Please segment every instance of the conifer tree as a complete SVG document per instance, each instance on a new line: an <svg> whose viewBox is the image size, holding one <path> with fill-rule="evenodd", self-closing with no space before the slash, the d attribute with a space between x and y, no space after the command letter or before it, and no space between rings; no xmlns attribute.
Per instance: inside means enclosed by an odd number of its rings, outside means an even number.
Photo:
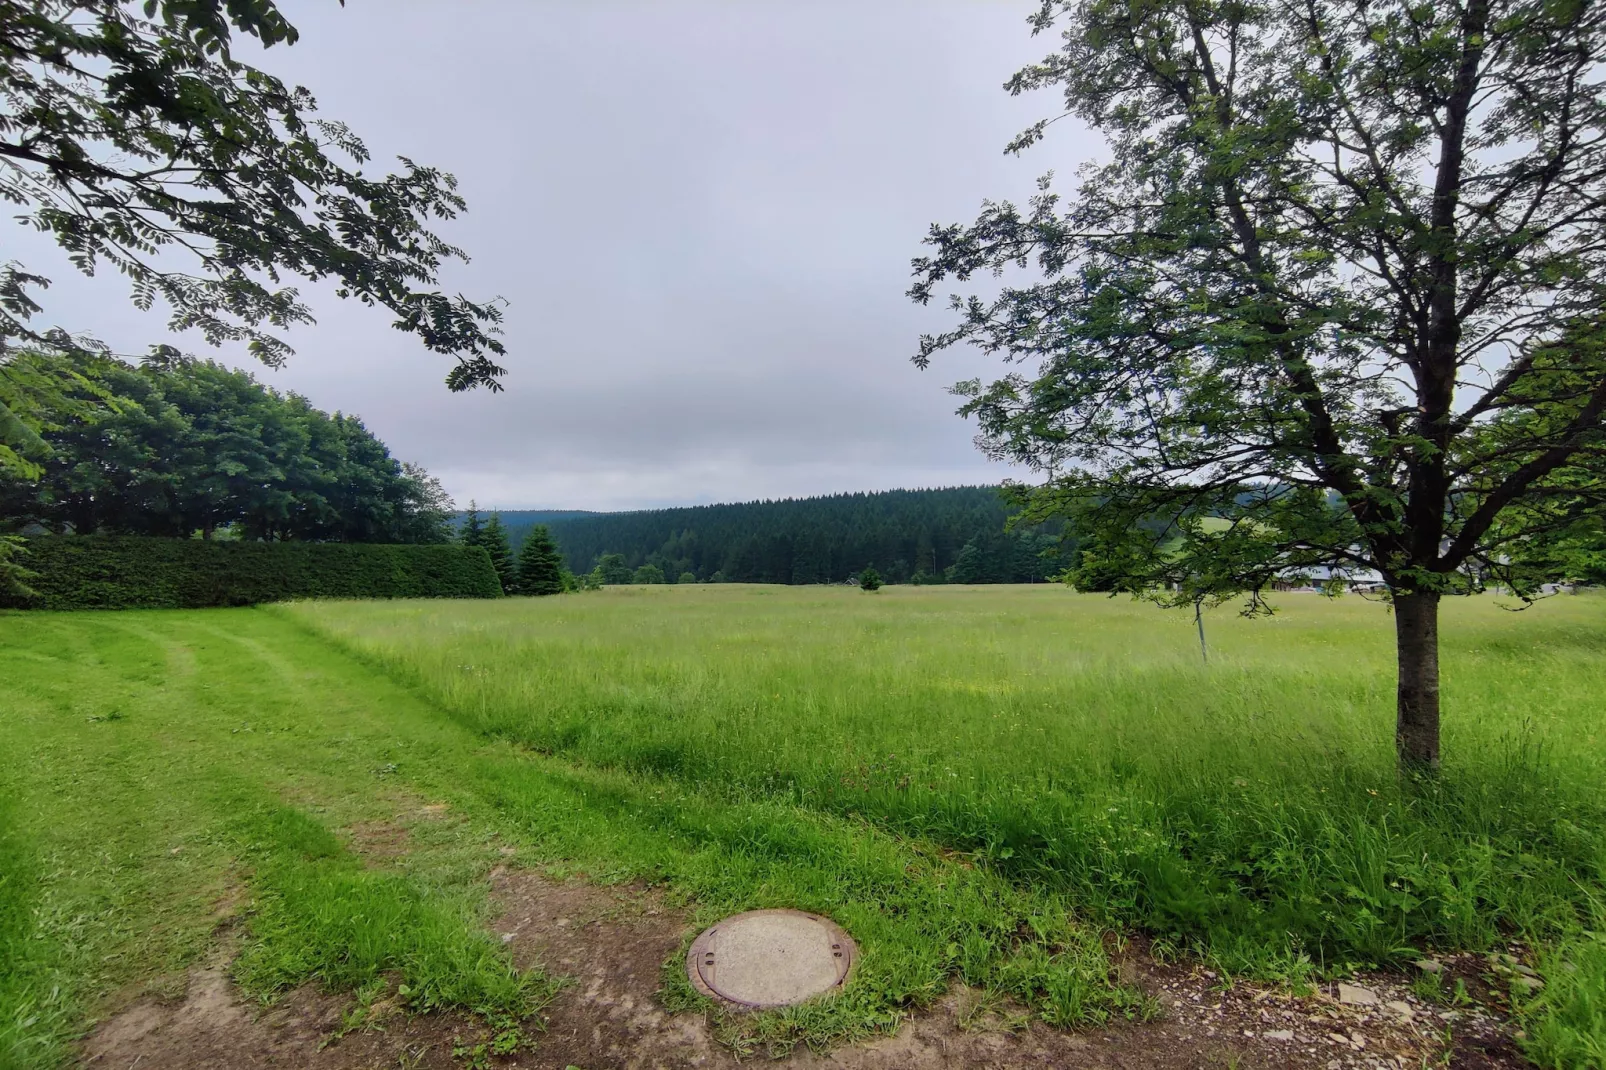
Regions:
<svg viewBox="0 0 1606 1070"><path fill-rule="evenodd" d="M475 546L482 545L484 532L484 528L477 509L477 503L471 499L459 537L459 541L466 546Z"/></svg>
<svg viewBox="0 0 1606 1070"><path fill-rule="evenodd" d="M513 556L506 530L501 521L499 514L493 512L480 533L478 544L484 547L490 556L505 593L513 593L517 588L517 579L515 572Z"/></svg>
<svg viewBox="0 0 1606 1070"><path fill-rule="evenodd" d="M562 561L558 548L546 525L535 525L526 536L519 551L517 573L518 594L540 596L562 593L565 589Z"/></svg>

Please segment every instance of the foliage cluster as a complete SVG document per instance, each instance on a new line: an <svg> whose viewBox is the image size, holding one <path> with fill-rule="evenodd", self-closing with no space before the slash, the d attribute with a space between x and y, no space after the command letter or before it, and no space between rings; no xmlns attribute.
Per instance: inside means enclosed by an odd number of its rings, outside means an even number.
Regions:
<svg viewBox="0 0 1606 1070"><path fill-rule="evenodd" d="M517 563L518 586L517 593L536 596L558 594L575 585L575 580L564 568L560 552L546 525L535 525L525 536L520 546Z"/></svg>
<svg viewBox="0 0 1606 1070"><path fill-rule="evenodd" d="M472 502L457 533L457 540L462 546L483 548L489 556L503 593L512 593L518 584L514 554L506 531L497 513L493 512L488 519L482 520L476 503Z"/></svg>
<svg viewBox="0 0 1606 1070"><path fill-rule="evenodd" d="M302 598L495 597L501 592L489 559L482 549L452 545L405 545L257 542L117 536L42 536L26 540L24 561L32 575L27 578L31 594L6 596L0 604L46 609L182 608L252 604Z"/></svg>
<svg viewBox="0 0 1606 1070"><path fill-rule="evenodd" d="M172 330L196 329L211 343L245 341L251 353L271 366L284 362L290 347L270 329L311 322L311 312L283 276L332 281L338 296L391 310L396 328L417 335L427 348L456 360L446 380L451 390L498 386L501 306L431 290L444 263L467 257L428 228L434 220L449 220L466 208L452 175L401 157L401 173L374 175L366 146L345 124L318 118L313 95L239 59L236 40L264 48L294 45L299 34L270 0L153 0L140 4L61 0L0 0L0 52L6 56L6 109L0 124L1 197L22 209L22 220L55 241L76 269L89 276L108 266L129 280L132 301L143 311L164 303ZM50 280L14 260L0 268L0 362L16 343L65 351L100 348L58 328L33 325L41 307L33 294Z"/></svg>
<svg viewBox="0 0 1606 1070"><path fill-rule="evenodd" d="M1414 5L1315 0L1301 5L1042 1L1031 30L1058 37L1056 50L1010 79L1009 92L1054 91L1063 110L1103 133L1112 151L1063 196L1046 175L1027 206L989 202L971 226L933 226L909 296L926 304L943 284L1012 271L1022 277L987 296L951 297L958 323L921 341L917 365L952 345L974 344L1016 366L996 381L958 384L987 452L1048 474L1044 486L1020 489L1032 515L1071 517L1134 588L1177 590L1183 601L1261 590L1292 568L1374 568L1400 596L1433 595L1491 573L1520 589L1554 577L1523 569L1528 542L1597 514L1606 500L1606 324L1599 315L1606 295L1606 119L1606 15L1587 4L1496 0ZM1047 119L1009 145L1017 152L1046 137Z"/></svg>
<svg viewBox="0 0 1606 1070"><path fill-rule="evenodd" d="M250 374L215 363L175 359L134 367L115 360L73 355L15 354L3 375L26 374L65 385L41 406L40 446L29 469L0 474L0 521L14 529L33 523L53 532L214 537L220 533L252 540L300 540L382 543L443 543L449 540L452 504L437 480L418 467L397 461L357 417L319 411L300 395L280 393L257 382Z"/></svg>
<svg viewBox="0 0 1606 1070"><path fill-rule="evenodd" d="M663 568L654 563L648 563L640 566L632 573L631 582L637 584L662 584L668 581Z"/></svg>

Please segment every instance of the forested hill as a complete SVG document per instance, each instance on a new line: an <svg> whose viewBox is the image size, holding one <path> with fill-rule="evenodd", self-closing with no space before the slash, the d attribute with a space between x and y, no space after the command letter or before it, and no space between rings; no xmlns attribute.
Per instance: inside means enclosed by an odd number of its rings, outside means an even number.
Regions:
<svg viewBox="0 0 1606 1070"><path fill-rule="evenodd" d="M581 518L607 515L585 510L493 510L481 508L479 512L483 517L495 512L506 530L513 547L517 547L531 528L537 524L554 525L563 521ZM455 513L454 525L460 529L467 514L465 510Z"/></svg>
<svg viewBox="0 0 1606 1070"><path fill-rule="evenodd" d="M656 566L671 583L688 572L699 581L794 583L839 582L871 565L891 582L1024 582L1041 580L1064 566L1040 555L1059 541L1044 532L1004 533L1008 511L996 487L959 487L933 490L903 490L558 518L547 521L572 571L589 572L600 563L615 570Z"/></svg>

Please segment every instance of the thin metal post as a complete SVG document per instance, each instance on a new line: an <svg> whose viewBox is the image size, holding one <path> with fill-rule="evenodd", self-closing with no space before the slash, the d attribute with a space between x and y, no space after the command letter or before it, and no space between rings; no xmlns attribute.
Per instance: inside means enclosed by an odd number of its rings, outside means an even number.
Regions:
<svg viewBox="0 0 1606 1070"><path fill-rule="evenodd" d="M1202 660L1208 664L1208 653L1206 643L1205 631L1202 618L1202 602L1196 601L1195 606L1196 611L1195 616L1198 631Z"/></svg>

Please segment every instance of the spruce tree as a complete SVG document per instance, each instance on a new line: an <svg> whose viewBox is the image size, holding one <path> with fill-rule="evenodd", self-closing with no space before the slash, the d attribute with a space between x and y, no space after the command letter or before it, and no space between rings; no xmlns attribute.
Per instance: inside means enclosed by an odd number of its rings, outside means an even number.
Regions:
<svg viewBox="0 0 1606 1070"><path fill-rule="evenodd" d="M517 578L515 574L513 556L506 531L501 522L499 514L493 512L480 533L478 544L484 547L488 552L505 593L514 593L517 589Z"/></svg>
<svg viewBox="0 0 1606 1070"><path fill-rule="evenodd" d="M546 525L535 525L526 536L518 553L518 593L537 596L557 594L565 590L562 560L558 549Z"/></svg>
<svg viewBox="0 0 1606 1070"><path fill-rule="evenodd" d="M482 545L484 530L477 508L476 502L471 500L462 526L459 535L459 540L463 546L475 546Z"/></svg>

